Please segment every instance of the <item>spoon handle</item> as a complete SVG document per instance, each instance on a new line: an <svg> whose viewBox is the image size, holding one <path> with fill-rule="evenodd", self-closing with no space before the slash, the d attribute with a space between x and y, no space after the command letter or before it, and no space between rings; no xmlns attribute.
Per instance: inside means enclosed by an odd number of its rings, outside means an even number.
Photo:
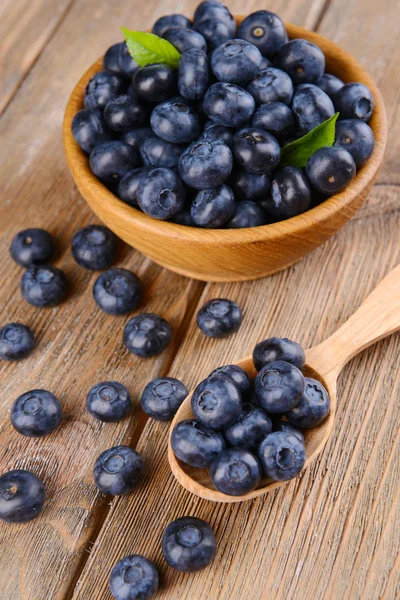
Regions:
<svg viewBox="0 0 400 600"><path fill-rule="evenodd" d="M318 352L318 356L326 356L326 370L333 374L338 375L346 363L357 354L371 345L400 329L400 264L384 278L349 319L331 336L321 344L312 350Z"/></svg>

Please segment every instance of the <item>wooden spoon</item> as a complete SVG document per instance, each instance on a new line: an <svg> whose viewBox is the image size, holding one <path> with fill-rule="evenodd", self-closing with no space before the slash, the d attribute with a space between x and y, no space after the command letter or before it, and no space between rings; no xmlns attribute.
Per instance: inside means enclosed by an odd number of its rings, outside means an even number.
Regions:
<svg viewBox="0 0 400 600"><path fill-rule="evenodd" d="M400 264L389 273L366 299L355 313L331 336L320 344L306 351L306 363L304 374L319 380L328 390L331 401L331 410L329 416L317 427L304 431L306 452L307 457L304 468L308 467L322 450L330 435L333 427L337 402L336 394L338 377L345 364L357 354L374 343L400 329ZM168 450L168 458L173 474L181 485L189 491L204 499L219 502L237 502L252 499L273 490L286 483L264 478L259 487L246 495L233 497L220 493L214 488L208 473L208 469L198 469L190 467L176 458L172 450L169 435ZM177 423L185 419L193 418L191 407L191 394L190 393L179 409L171 425L170 434ZM250 356L238 363L253 379L257 374Z"/></svg>

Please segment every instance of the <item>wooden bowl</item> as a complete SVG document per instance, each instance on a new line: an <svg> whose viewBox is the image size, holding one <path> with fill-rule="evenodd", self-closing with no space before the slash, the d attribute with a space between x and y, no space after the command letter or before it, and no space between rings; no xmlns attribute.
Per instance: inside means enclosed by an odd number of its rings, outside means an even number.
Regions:
<svg viewBox="0 0 400 600"><path fill-rule="evenodd" d="M237 281L257 279L279 271L291 265L325 242L341 228L361 206L375 181L383 160L387 139L387 120L385 108L380 92L369 75L350 54L320 35L294 25L286 23L290 38L303 38L317 44L325 54L327 72L334 74L346 82L360 81L369 87L375 100L375 109L369 124L374 132L376 145L373 154L345 191L332 197L318 206L298 216L278 223L247 229L218 230L194 228L154 219L122 202L95 177L90 170L87 156L78 146L71 133L71 123L76 112L82 108L85 88L90 78L101 69L102 61L98 61L87 70L74 89L66 107L63 129L64 146L69 167L76 184L85 199L99 218L123 240L160 265L180 274L204 281ZM238 24L245 17L237 16Z"/></svg>

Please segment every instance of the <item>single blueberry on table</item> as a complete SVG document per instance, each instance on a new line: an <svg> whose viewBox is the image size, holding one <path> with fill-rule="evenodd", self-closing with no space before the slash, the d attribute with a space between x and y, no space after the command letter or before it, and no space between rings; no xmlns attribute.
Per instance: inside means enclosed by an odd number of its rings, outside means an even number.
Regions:
<svg viewBox="0 0 400 600"><path fill-rule="evenodd" d="M253 356L254 365L257 371L259 371L266 365L275 361L284 361L295 365L298 369L302 369L305 363L305 353L302 347L297 343L286 338L271 337L257 344L254 349Z"/></svg>
<svg viewBox="0 0 400 600"><path fill-rule="evenodd" d="M262 474L261 468L258 458L246 448L228 448L220 453L220 455L214 459L210 466L210 476L213 483L217 490L224 494L234 496L241 496L247 494L258 487Z"/></svg>
<svg viewBox="0 0 400 600"><path fill-rule="evenodd" d="M180 422L174 427L171 436L171 447L178 459L187 464L193 467L202 468L208 467L213 460L225 449L226 444L222 433L206 428L195 420L188 419Z"/></svg>
<svg viewBox="0 0 400 600"><path fill-rule="evenodd" d="M182 97L189 100L201 100L204 96L208 88L209 76L208 58L206 52L197 48L192 48L182 53L179 63L178 72L178 90Z"/></svg>
<svg viewBox="0 0 400 600"><path fill-rule="evenodd" d="M233 139L233 145L232 149L235 162L240 168L255 174L261 174L263 173L270 174L277 165L280 159L280 148L279 144L275 138L267 132L261 129L251 128L238 130Z"/></svg>
<svg viewBox="0 0 400 600"><path fill-rule="evenodd" d="M10 417L12 425L20 434L30 437L42 437L51 433L60 423L62 419L62 408L57 398L50 392L40 389L36 389L27 392L18 397L13 404Z"/></svg>
<svg viewBox="0 0 400 600"><path fill-rule="evenodd" d="M34 334L30 328L20 323L8 323L0 328L0 359L10 361L14 361L22 359L28 356L31 352L35 344Z"/></svg>
<svg viewBox="0 0 400 600"><path fill-rule="evenodd" d="M230 128L220 125L215 124L213 121L209 121L209 122L205 124L203 132L199 140L219 140L223 142L231 148L233 142L234 130Z"/></svg>
<svg viewBox="0 0 400 600"><path fill-rule="evenodd" d="M106 71L99 71L92 77L87 85L84 98L84 107L88 109L103 109L109 101L124 93L126 89L126 81L122 76L112 72Z"/></svg>
<svg viewBox="0 0 400 600"><path fill-rule="evenodd" d="M54 246L52 236L46 230L38 228L31 228L19 232L15 235L11 243L10 250L11 258L18 264L23 267L28 268L34 265L42 265L48 263L52 257L54 252Z"/></svg>
<svg viewBox="0 0 400 600"><path fill-rule="evenodd" d="M141 145L143 141L153 134L152 128L148 127L142 127L138 128L132 129L122 133L120 140L126 143L138 151L139 151Z"/></svg>
<svg viewBox="0 0 400 600"><path fill-rule="evenodd" d="M334 106L331 99L317 86L308 84L301 89L297 90L293 97L292 106L292 110L294 114L297 127L299 131L302 135L306 134L317 126L325 121L335 114Z"/></svg>
<svg viewBox="0 0 400 600"><path fill-rule="evenodd" d="M59 304L65 299L67 288L67 282L64 273L58 268L51 266L42 266L40 267L32 267L23 274L20 285L23 298L30 304L37 307L51 307Z"/></svg>
<svg viewBox="0 0 400 600"><path fill-rule="evenodd" d="M188 144L198 137L200 133L200 126L198 116L188 104L177 98L159 104L153 109L150 120L152 129L156 135L168 142L179 144Z"/></svg>
<svg viewBox="0 0 400 600"><path fill-rule="evenodd" d="M201 140L194 142L182 153L179 163L179 173L186 184L196 189L201 189L217 187L226 181L231 172L233 162L231 150L226 144L218 140Z"/></svg>
<svg viewBox="0 0 400 600"><path fill-rule="evenodd" d="M371 118L375 104L374 99L369 89L364 85L360 83L347 83L334 95L334 102L335 108L340 114L340 119L359 119L367 123Z"/></svg>
<svg viewBox="0 0 400 600"><path fill-rule="evenodd" d="M209 378L215 375L224 376L231 380L239 389L243 396L243 398L250 393L252 387L252 383L246 371L237 365L233 364L219 367L214 370L210 373Z"/></svg>
<svg viewBox="0 0 400 600"><path fill-rule="evenodd" d="M134 317L128 321L124 329L123 336L123 340L126 347L131 353L144 358L151 357L159 354L167 348L171 340L171 328L167 321L158 315L149 313L145 313Z"/></svg>
<svg viewBox="0 0 400 600"><path fill-rule="evenodd" d="M223 125L227 127L237 127L244 126L253 116L255 109L255 102L253 96L248 92L235 84L219 82L212 85L208 90L204 98L204 109L208 117L218 125Z"/></svg>
<svg viewBox="0 0 400 600"><path fill-rule="evenodd" d="M110 590L114 600L150 600L155 597L158 589L158 572L156 567L152 561L140 555L129 555L119 560L112 570L109 581Z"/></svg>
<svg viewBox="0 0 400 600"><path fill-rule="evenodd" d="M277 481L286 481L292 479L300 472L304 465L306 457L304 445L300 439L291 433L284 431L270 433L262 442L258 450L258 457L262 467L265 476Z"/></svg>
<svg viewBox="0 0 400 600"><path fill-rule="evenodd" d="M170 42L181 54L192 49L198 49L207 52L207 44L205 38L197 31L190 29L176 26L178 27L170 27L162 36Z"/></svg>
<svg viewBox="0 0 400 600"><path fill-rule="evenodd" d="M235 170L229 181L235 195L235 197L249 200L251 201L258 200L267 196L270 191L271 185L270 178L266 173L258 174L250 173L246 171Z"/></svg>
<svg viewBox="0 0 400 600"><path fill-rule="evenodd" d="M140 156L136 149L129 145L118 140L98 144L91 153L89 159L90 168L95 175L104 182L114 183L118 183L123 176L133 169L140 166Z"/></svg>
<svg viewBox="0 0 400 600"><path fill-rule="evenodd" d="M111 71L120 74L122 73L119 63L119 59L120 47L122 46L122 42L114 44L109 47L104 55L103 60L103 69L107 71Z"/></svg>
<svg viewBox="0 0 400 600"><path fill-rule="evenodd" d="M13 470L3 474L0 478L0 520L10 523L24 523L30 521L38 516L41 512L43 508L45 500L45 487L41 480L35 475L29 471L25 470Z"/></svg>
<svg viewBox="0 0 400 600"><path fill-rule="evenodd" d="M152 33L160 37L163 37L166 31L172 27L190 28L192 24L190 20L182 14L176 13L175 14L171 14L160 17L154 24L152 29Z"/></svg>
<svg viewBox="0 0 400 600"><path fill-rule="evenodd" d="M195 417L203 426L217 431L226 428L235 422L239 416L242 410L242 396L238 387L230 380L227 377L214 375L201 382L195 389L192 395L191 402L191 407Z"/></svg>
<svg viewBox="0 0 400 600"><path fill-rule="evenodd" d="M274 173L271 184L271 201L268 213L269 220L279 221L291 218L308 210L311 204L311 190L306 177L301 169L291 166L276 169Z"/></svg>
<svg viewBox="0 0 400 600"><path fill-rule="evenodd" d="M136 195L137 202L141 209L148 215L156 219L165 220L180 212L184 207L186 192L182 181L177 173L171 169L165 168L154 168L144 173L140 179Z"/></svg>
<svg viewBox="0 0 400 600"><path fill-rule="evenodd" d="M262 58L261 54L257 47L244 40L234 39L226 42L217 47L213 52L211 56L211 65L214 75L219 81L243 85L247 83L253 79L259 70Z"/></svg>
<svg viewBox="0 0 400 600"><path fill-rule="evenodd" d="M143 174L144 174L150 169L146 167L141 167L128 172L120 181L118 185L118 192L117 190L118 197L126 203L135 208L139 208L137 201L137 192L140 180Z"/></svg>
<svg viewBox="0 0 400 600"><path fill-rule="evenodd" d="M304 389L305 383L303 374L297 367L290 363L280 360L269 363L260 370L255 380L255 392L256 398L261 407L271 413L284 413L293 408L300 402Z"/></svg>
<svg viewBox="0 0 400 600"><path fill-rule="evenodd" d="M118 132L128 131L136 126L141 126L147 118L147 111L137 100L132 98L125 94L110 100L105 107L104 112L104 118L109 128Z"/></svg>
<svg viewBox="0 0 400 600"><path fill-rule="evenodd" d="M288 35L285 27L281 19L274 13L264 10L260 10L248 15L241 23L238 30L238 37L239 37L257 46L263 56L269 58L273 57L278 50L288 41Z"/></svg>
<svg viewBox="0 0 400 600"><path fill-rule="evenodd" d="M337 122L336 129L335 146L340 146L348 151L353 158L357 169L361 168L367 161L373 153L375 145L374 135L372 129L364 122L359 119L346 119Z"/></svg>
<svg viewBox="0 0 400 600"><path fill-rule="evenodd" d="M181 145L165 141L153 133L143 141L140 147L140 152L143 163L146 166L152 167L173 168L177 168L181 154L185 148L185 145Z"/></svg>
<svg viewBox="0 0 400 600"><path fill-rule="evenodd" d="M113 136L112 132L109 130L102 113L99 109L86 109L79 110L75 115L72 122L72 133L76 142L84 152L89 154L97 144L111 140Z"/></svg>
<svg viewBox="0 0 400 600"><path fill-rule="evenodd" d="M88 225L77 232L73 238L71 248L73 257L78 264L87 269L96 270L106 269L112 265L116 259L118 247L118 239L112 231L105 226L97 225Z"/></svg>
<svg viewBox="0 0 400 600"><path fill-rule="evenodd" d="M356 172L356 165L350 153L340 146L335 146L321 148L314 153L307 162L306 169L306 174L312 188L316 191L326 196L331 196L341 191L347 187L354 177Z"/></svg>
<svg viewBox="0 0 400 600"><path fill-rule="evenodd" d="M203 569L212 563L215 557L217 549L215 536L210 526L204 521L198 518L185 516L178 519L169 524L163 533L162 540L162 551L165 559L169 566L179 571L188 572L195 572Z"/></svg>
<svg viewBox="0 0 400 600"><path fill-rule="evenodd" d="M256 448L261 442L272 430L272 425L270 417L261 407L250 404L244 404L242 412L237 421L229 427L225 429L224 434L226 440L229 446L249 449Z"/></svg>
<svg viewBox="0 0 400 600"><path fill-rule="evenodd" d="M135 61L130 53L126 42L122 42L119 49L119 65L120 69L125 76L129 78L132 78L139 68L139 65Z"/></svg>
<svg viewBox="0 0 400 600"><path fill-rule="evenodd" d="M232 218L227 223L225 227L229 229L244 228L248 228L260 226L267 224L267 215L264 209L259 202L255 202L248 200L240 200L236 205L235 211Z"/></svg>
<svg viewBox="0 0 400 600"><path fill-rule="evenodd" d="M141 396L141 405L144 412L152 418L161 421L168 421L172 419L185 398L187 397L188 391L184 385L178 379L167 377L155 379L146 385Z"/></svg>
<svg viewBox="0 0 400 600"><path fill-rule="evenodd" d="M303 428L310 428L314 427L323 421L329 413L330 409L330 399L327 391L323 385L318 381L314 379L306 377L304 391L300 401L296 406L285 414L289 423L295 426Z"/></svg>
<svg viewBox="0 0 400 600"><path fill-rule="evenodd" d="M110 448L104 451L96 460L94 468L94 479L96 487L104 494L113 495L123 495L128 494L137 487L143 477L144 469L143 461L139 453L131 448L123 445Z"/></svg>
<svg viewBox="0 0 400 600"><path fill-rule="evenodd" d="M86 402L86 407L89 413L95 418L104 422L115 422L121 420L132 411L132 403L130 395L125 386L115 381L108 381L97 384L90 389L87 395Z"/></svg>
<svg viewBox="0 0 400 600"><path fill-rule="evenodd" d="M283 71L273 67L269 67L259 72L249 84L246 89L252 96L257 104L260 105L270 102L281 102L287 105L289 105L292 99L293 93L293 85L289 76Z"/></svg>
<svg viewBox="0 0 400 600"><path fill-rule="evenodd" d="M344 82L335 76L327 73L324 73L321 77L314 82L314 84L321 88L329 97L333 98L334 95L344 86Z"/></svg>
<svg viewBox="0 0 400 600"><path fill-rule="evenodd" d="M237 331L241 325L242 319L242 313L240 308L237 303L227 299L213 299L206 302L199 311L197 315L197 323L202 332L209 337L222 338L227 336Z"/></svg>
<svg viewBox="0 0 400 600"><path fill-rule="evenodd" d="M280 141L284 140L294 131L295 121L292 110L285 104L281 102L268 102L258 107L254 115L252 122L252 128L260 128L266 131Z"/></svg>
<svg viewBox="0 0 400 600"><path fill-rule="evenodd" d="M138 307L142 299L143 293L143 288L139 278L132 272L126 269L120 268L111 268L100 275L95 282L93 289L93 296L98 306L105 312L114 316L130 313Z"/></svg>
<svg viewBox="0 0 400 600"><path fill-rule="evenodd" d="M303 444L304 442L304 436L300 429L292 425L286 421L274 421L272 425L274 433L276 431L278 431L290 433L297 437Z"/></svg>
<svg viewBox="0 0 400 600"><path fill-rule="evenodd" d="M221 228L232 216L235 209L235 199L232 191L228 186L224 184L215 188L204 189L197 194L191 205L191 216L195 224L200 227L211 228Z"/></svg>
<svg viewBox="0 0 400 600"><path fill-rule="evenodd" d="M274 58L274 63L276 67L288 73L292 80L294 85L305 83L311 83L316 81L323 75L325 68L325 57L322 51L319 47L312 43L303 39L295 39L288 42L281 47Z"/></svg>
<svg viewBox="0 0 400 600"><path fill-rule="evenodd" d="M227 21L215 18L205 18L201 20L194 20L193 29L201 34L204 38L210 50L214 49L224 42L234 37L236 30L236 26L233 21L233 25Z"/></svg>
<svg viewBox="0 0 400 600"><path fill-rule="evenodd" d="M147 101L154 102L161 102L176 95L177 91L177 71L163 64L151 64L140 68L135 74L133 81L133 88L136 90L140 97Z"/></svg>

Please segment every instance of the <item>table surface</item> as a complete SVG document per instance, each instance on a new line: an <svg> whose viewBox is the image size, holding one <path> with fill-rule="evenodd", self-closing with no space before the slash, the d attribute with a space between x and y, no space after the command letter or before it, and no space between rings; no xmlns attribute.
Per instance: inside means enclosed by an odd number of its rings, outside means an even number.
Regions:
<svg viewBox="0 0 400 600"><path fill-rule="evenodd" d="M48 497L42 516L30 524L18 526L0 523L0 600L111 600L107 581L116 560L129 553L143 553L155 562L161 574L160 600L319 599L391 599L399 598L400 368L400 336L395 334L354 358L339 379L337 420L331 439L314 464L292 482L259 499L238 505L219 505L200 500L181 488L169 471L166 452L168 425L146 420L138 407L140 394L146 383L158 375L178 376L190 389L218 365L230 363L250 353L256 342L271 335L288 336L309 347L323 340L348 318L385 274L399 262L400 117L399 112L400 11L397 0L270 0L269 4L248 0L245 12L268 7L286 20L318 31L350 51L371 73L382 90L387 106L390 136L385 165L364 207L333 239L288 270L260 281L237 284L202 284L165 271L132 249L125 248L118 264L130 268L141 277L146 288L145 309L165 316L174 328L174 340L169 350L153 360L139 360L128 353L121 342L125 318L109 317L94 306L91 289L97 274L80 269L71 258L70 244L73 233L95 218L76 189L65 163L60 127L67 98L80 74L119 37L119 25L145 30L157 17L169 12L193 13L195 0L112 0L2 0L0 8L0 70L2 82L0 94L0 140L1 231L0 298L1 322L21 321L34 328L39 342L31 357L17 364L0 364L0 473L15 468L29 468L45 480ZM8 248L14 232L27 227L45 227L58 239L57 265L66 271L72 287L68 301L55 309L37 310L21 301L19 282L22 271L9 259ZM196 575L180 574L167 567L162 558L160 543L163 528L181 515L195 515L211 523L218 540L218 556L211 567ZM133 495L111 499L100 495L93 484L92 469L96 457L106 448L121 443L135 446L147 464L146 480ZM10 404L20 393L33 388L48 388L60 398L66 415L60 429L44 439L23 438L10 427ZM136 407L131 418L115 424L100 424L85 412L86 392L94 383L112 378L128 385ZM206 299L223 296L236 300L244 310L244 321L239 333L225 340L206 339L196 327L195 314ZM244 12L242 1L227 2L234 13Z"/></svg>

